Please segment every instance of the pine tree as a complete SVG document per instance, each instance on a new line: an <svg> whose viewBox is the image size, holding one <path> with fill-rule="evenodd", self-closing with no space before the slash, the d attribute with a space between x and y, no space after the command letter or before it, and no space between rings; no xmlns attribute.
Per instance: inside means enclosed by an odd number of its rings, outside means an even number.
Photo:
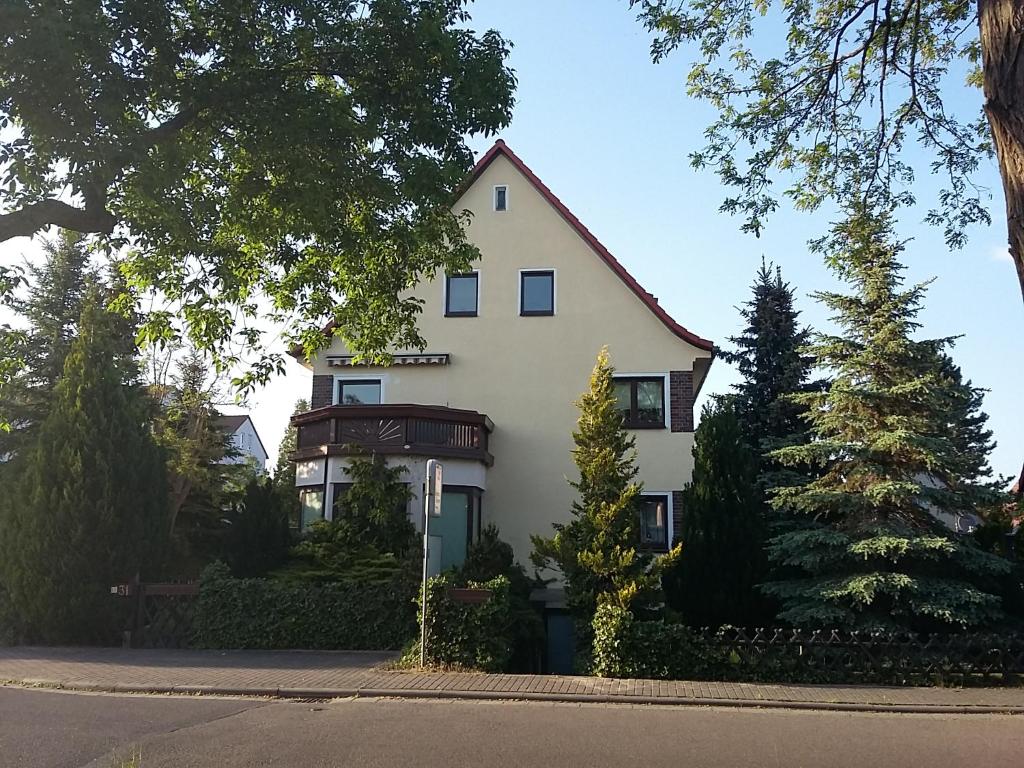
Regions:
<svg viewBox="0 0 1024 768"><path fill-rule="evenodd" d="M247 485L241 502L232 507L227 536L226 559L235 577L242 578L260 577L285 563L290 543L287 516L270 478L255 478Z"/></svg>
<svg viewBox="0 0 1024 768"><path fill-rule="evenodd" d="M297 431L294 425L289 422L284 435L279 445L278 454L273 479L274 486L293 528L299 529L300 504L296 486L296 468L291 456L297 448ZM297 401L292 413L293 416L310 410L309 401L303 398Z"/></svg>
<svg viewBox="0 0 1024 768"><path fill-rule="evenodd" d="M15 460L13 492L5 493L0 532L0 573L11 603L33 639L45 642L84 642L111 641L121 628L112 617L116 607L109 594L110 586L153 573L159 565L166 536L167 493L163 455L154 442L150 430L151 402L138 383L136 362L125 340L125 320L104 310L98 289L93 288L84 303L78 334L71 346L48 413L28 446Z"/></svg>
<svg viewBox="0 0 1024 768"><path fill-rule="evenodd" d="M758 453L762 486L767 488L782 482L790 485L800 477L763 458L764 453L789 445L800 445L809 441L808 427L804 417L806 407L792 399L790 395L822 388L810 379L814 360L805 353L811 330L800 326L792 287L782 279L781 270L763 262L750 289L753 295L739 310L746 323L741 335L729 338L736 350L720 352L723 359L737 366L742 379L735 387L732 397L742 432L747 442Z"/></svg>
<svg viewBox="0 0 1024 768"><path fill-rule="evenodd" d="M705 406L695 437L693 477L684 491L681 539L684 545L682 555L663 577L667 602L691 626L716 628L724 624L751 626L770 618L765 612L765 601L756 588L764 575L765 561L764 548L765 524L757 482L758 457L746 442L731 398L725 398Z"/></svg>
<svg viewBox="0 0 1024 768"><path fill-rule="evenodd" d="M950 381L936 362L936 351L945 349L951 340L914 341L912 337L926 283L902 290L901 244L894 241L888 217L855 207L817 247L831 253L830 265L853 289L852 295L821 293L816 296L831 309L843 335L816 334L811 353L836 376L828 392L797 394L794 401L807 407L814 442L779 449L770 456L785 465L819 464L822 473L808 484L777 488L772 503L778 508L807 516L808 526L776 536L769 543L769 555L776 564L798 571L794 578L768 583L765 589L783 602L780 617L796 625L896 627L926 630L983 624L1001 617L1000 599L988 590L991 578L1007 571L1007 563L955 537L934 520L928 510L970 511L979 498L978 487L970 481L979 456L962 451L949 427Z"/></svg>
<svg viewBox="0 0 1024 768"><path fill-rule="evenodd" d="M578 493L578 500L573 503L571 522L556 525L553 538L532 536L534 565L539 568L558 568L564 580L567 606L576 620L578 650L582 656L589 652L590 624L598 605L606 602L630 610L639 611L659 601L661 572L678 557L679 546L666 555L656 558L641 548L637 499L642 487L634 480L637 473L634 437L625 430L614 392L612 367L607 349L602 349L590 378L589 388L576 403L580 413L574 439L573 458L581 476L571 484Z"/></svg>
<svg viewBox="0 0 1024 768"><path fill-rule="evenodd" d="M49 410L54 387L63 371L64 363L76 334L87 284L96 277L89 270L89 258L82 236L62 229L56 239L42 241L43 261L28 266L25 296L12 296L7 302L10 308L27 326L4 353L7 364L16 356L18 364L7 371L10 379L0 391L0 421L13 425L10 433L0 437L0 457L12 457L24 443ZM13 341L15 337L9 331L5 336Z"/></svg>

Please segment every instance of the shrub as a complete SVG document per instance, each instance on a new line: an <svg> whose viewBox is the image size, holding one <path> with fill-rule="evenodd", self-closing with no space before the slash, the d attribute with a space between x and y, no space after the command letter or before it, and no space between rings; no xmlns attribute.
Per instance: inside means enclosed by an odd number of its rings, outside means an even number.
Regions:
<svg viewBox="0 0 1024 768"><path fill-rule="evenodd" d="M687 626L663 621L637 621L628 610L616 605L605 603L598 607L593 624L593 674L604 677L662 679L692 679L706 677L713 666L714 655Z"/></svg>
<svg viewBox="0 0 1024 768"><path fill-rule="evenodd" d="M241 578L262 576L285 561L290 543L287 514L280 497L270 478L254 478L246 485L241 503L233 508L230 515L230 526L227 533L225 556L233 574Z"/></svg>
<svg viewBox="0 0 1024 768"><path fill-rule="evenodd" d="M382 583L345 582L296 584L266 579L234 579L225 564L215 563L204 570L195 618L194 645L207 648L388 650L400 648L415 636L417 627L415 606L416 581L408 578L398 578Z"/></svg>
<svg viewBox="0 0 1024 768"><path fill-rule="evenodd" d="M512 657L515 620L511 605L509 578L502 576L483 583L470 582L468 586L491 590L490 598L481 603L470 604L453 601L448 592L460 582L451 574L443 574L430 580L427 587L427 614L426 629L427 647L426 660L429 665L453 666L492 672L504 671Z"/></svg>

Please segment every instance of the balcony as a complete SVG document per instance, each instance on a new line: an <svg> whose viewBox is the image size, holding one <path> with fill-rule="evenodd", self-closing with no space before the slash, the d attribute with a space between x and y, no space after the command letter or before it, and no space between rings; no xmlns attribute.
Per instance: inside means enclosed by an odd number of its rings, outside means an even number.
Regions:
<svg viewBox="0 0 1024 768"><path fill-rule="evenodd" d="M323 407L293 416L291 422L297 429L297 448L291 457L297 461L333 455L345 455L357 451L396 455L412 455L459 458L479 461L488 466L493 465L493 458L488 449L489 437L494 425L487 416L476 412L437 406L398 404L385 405L339 405Z"/></svg>

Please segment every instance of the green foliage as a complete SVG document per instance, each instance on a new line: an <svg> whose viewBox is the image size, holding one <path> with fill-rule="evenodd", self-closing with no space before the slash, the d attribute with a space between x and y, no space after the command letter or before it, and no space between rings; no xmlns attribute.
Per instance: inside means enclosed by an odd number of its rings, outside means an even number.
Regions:
<svg viewBox="0 0 1024 768"><path fill-rule="evenodd" d="M389 650L402 648L416 633L416 614L414 603L417 587L415 580L402 578L379 584L355 583L293 584L269 579L234 579L226 565L215 562L204 571L195 617L195 646L208 648Z"/></svg>
<svg viewBox="0 0 1024 768"><path fill-rule="evenodd" d="M668 555L655 558L640 547L639 516L636 501L641 488L635 481L635 439L625 430L613 387L613 368L606 348L601 350L590 378L589 390L576 402L580 412L572 454L581 477L572 483L580 497L573 505L571 523L554 525L555 535L551 538L532 536L533 548L532 561L537 568L558 568L564 578L567 606L577 621L577 647L586 656L591 621L599 604L608 602L626 609L641 610L659 601L661 572L679 554L678 546Z"/></svg>
<svg viewBox="0 0 1024 768"><path fill-rule="evenodd" d="M124 320L102 309L99 293L94 290L84 304L77 337L72 344L48 414L31 443L8 468L12 488L0 498L0 578L31 639L46 642L104 642L116 637L117 630L109 587L158 570L167 540L167 507L164 456L151 437L151 402L138 384L133 352L125 342Z"/></svg>
<svg viewBox="0 0 1024 768"><path fill-rule="evenodd" d="M505 671L524 672L538 672L537 659L541 656L545 633L544 624L539 611L530 601L530 596L538 583L527 576L524 568L515 560L512 546L500 539L498 529L493 525L488 525L480 533L479 537L468 546L465 562L452 574L459 583L484 583L502 577L508 580L511 620L510 641L513 650Z"/></svg>
<svg viewBox="0 0 1024 768"><path fill-rule="evenodd" d="M301 506L296 486L296 463L291 459L291 455L297 448L297 429L289 422L279 447L277 461L273 477L274 484L291 526L298 531L300 527ZM293 416L310 410L309 400L303 398L297 401L292 413Z"/></svg>
<svg viewBox="0 0 1024 768"><path fill-rule="evenodd" d="M263 576L284 563L291 543L287 517L272 481L268 478L252 480L247 486L241 502L232 509L229 519L225 551L227 563L236 577L243 578Z"/></svg>
<svg viewBox="0 0 1024 768"><path fill-rule="evenodd" d="M811 330L799 326L799 312L795 309L793 288L783 281L780 268L773 270L763 262L752 287L752 296L739 311L746 323L740 335L729 339L736 346L733 351L723 350L720 355L727 361L736 365L742 378L730 396L746 441L758 455L761 487L766 488L780 483L793 484L808 473L785 468L763 458L763 454L781 447L806 443L810 437L805 419L806 407L789 397L796 393L821 390L821 383L809 381L814 360L805 353Z"/></svg>
<svg viewBox="0 0 1024 768"><path fill-rule="evenodd" d="M175 338L179 321L196 346L215 354L226 369L251 359L243 387L283 369L273 321L288 322L290 335L312 353L330 343L320 331L327 320L351 348L379 358L390 348L423 346L415 322L421 304L407 293L423 276L465 270L477 254L463 233L464 216L451 211L452 193L473 162L466 136L490 134L509 124L515 75L504 65L510 46L496 31L473 32L464 0L307 0L199 3L183 0L104 4L75 2L19 4L3 9L4 46L0 50L0 126L8 126L0 150L5 214L0 215L0 241L53 224L102 235L110 248L128 247L121 268L132 286L169 300L149 314L140 336L150 342Z"/></svg>
<svg viewBox="0 0 1024 768"><path fill-rule="evenodd" d="M0 457L14 455L24 446L51 408L56 384L63 372L64 364L75 336L88 286L97 280L89 269L89 257L81 236L62 230L55 239L42 239L43 261L28 265L26 277L0 268L0 299L27 327L16 332L5 325L0 331L0 422L14 426L7 434L0 433ZM26 287L25 295L7 293L23 283Z"/></svg>
<svg viewBox="0 0 1024 768"><path fill-rule="evenodd" d="M593 621L593 674L603 677L655 679L698 679L707 677L712 665L711 660L714 655L688 627L663 621L637 621L628 610L609 604L599 606Z"/></svg>
<svg viewBox="0 0 1024 768"><path fill-rule="evenodd" d="M347 470L353 482L342 499L336 501L333 521L315 521L292 551L293 562L274 575L289 579L309 578L315 580L388 580L403 572L414 573L419 552L417 545L418 538L407 511L410 488L400 479L406 470L403 466L388 467L384 457L375 455L370 457L352 457Z"/></svg>
<svg viewBox="0 0 1024 768"><path fill-rule="evenodd" d="M728 399L705 406L695 437L693 477L683 493L683 512L680 536L683 543L682 555L663 577L667 603L690 625L717 627L724 624L761 625L767 620L765 601L756 588L765 575L766 562L764 554L766 527L757 481L757 459L746 443L736 413Z"/></svg>
<svg viewBox="0 0 1024 768"><path fill-rule="evenodd" d="M977 85L981 66L977 3L924 0L915 3L764 0L631 0L646 27L656 35L651 54L656 61L691 42L700 52L688 75L688 94L709 103L718 114L705 133L707 144L690 155L694 168L711 167L731 191L720 209L744 216L743 230L759 234L778 204L777 179L789 181L781 192L799 209L815 209L828 200L872 199L883 206L915 204L915 162L930 162L930 171L947 179L926 219L944 227L948 245L962 247L969 224L991 220L974 175L992 147L988 126L972 105L965 115L948 96L963 91L963 61L977 68L971 79ZM986 83L986 96L1012 105L1011 85L992 72ZM1013 4L993 3L1009 15ZM992 57L985 64L998 67L999 57ZM737 147L750 148L744 156Z"/></svg>
<svg viewBox="0 0 1024 768"><path fill-rule="evenodd" d="M429 666L447 666L491 672L505 671L513 655L515 628L515 614L512 609L509 580L502 575L483 583L469 582L468 587L490 590L491 594L484 602L471 604L453 601L448 595L448 590L456 586L458 580L450 574L443 574L429 580L427 587L426 661Z"/></svg>
<svg viewBox="0 0 1024 768"><path fill-rule="evenodd" d="M888 218L854 206L845 220L835 226L827 249L843 254L832 263L837 274L853 286L853 294L821 293L816 296L833 310L843 335L817 334L810 352L837 376L828 391L793 396L809 409L808 418L816 439L808 445L779 448L770 456L784 465L816 464L821 474L809 483L775 489L774 506L805 517L806 526L777 536L768 545L773 562L797 572L793 577L767 583L766 590L783 602L782 619L803 626L935 628L984 624L1001 618L1000 598L992 592L992 582L1010 569L1006 562L949 533L931 516L931 510L952 514L970 513L991 494L989 489L977 483L978 467L986 465L983 443L971 450L958 425L950 425L950 404L964 393L936 356L951 340L914 341L912 337L925 285L901 290L900 244L894 244Z"/></svg>

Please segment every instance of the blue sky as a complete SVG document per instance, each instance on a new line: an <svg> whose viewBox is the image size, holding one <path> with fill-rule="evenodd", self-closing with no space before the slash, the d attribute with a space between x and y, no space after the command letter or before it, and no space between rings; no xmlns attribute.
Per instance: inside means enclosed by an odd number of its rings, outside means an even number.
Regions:
<svg viewBox="0 0 1024 768"><path fill-rule="evenodd" d="M812 214L791 211L784 203L759 239L740 232L740 220L717 211L726 193L712 172L692 170L687 154L702 145L702 132L714 115L709 107L686 96L684 82L689 57L685 52L655 66L649 59L649 34L637 23L625 0L478 0L471 6L476 30L493 27L514 43L510 62L518 77L517 105L512 125L500 135L678 321L697 333L722 344L741 327L736 307L745 300L762 255L782 267L785 278L795 286L803 320L818 328L829 328L827 312L807 296L812 291L839 287L818 257L808 252L806 241L824 231L829 219L827 212ZM1003 474L1019 473L1024 454L1019 395L1024 374L1019 338L1024 325L1024 309L1011 262L1005 254L1005 217L999 179L994 161L984 167L980 181L992 189L992 227L973 229L966 249L950 253L939 231L922 223L923 210L905 213L900 222L899 236L912 239L904 255L909 282L934 278L921 316L923 336L963 335L952 354L975 384L989 389L985 402L998 443L992 465ZM735 370L719 359L713 366L704 393L724 392L736 379ZM981 94L965 87L951 95L968 109L980 108ZM937 185L921 165L919 199L927 200ZM472 145L483 152L492 141L481 138Z"/></svg>
<svg viewBox="0 0 1024 768"><path fill-rule="evenodd" d="M763 256L779 265L796 290L804 321L827 330L827 313L807 296L814 290L837 288L836 282L805 243L827 227L828 213L809 214L779 210L760 239L739 232L740 221L717 211L725 192L712 173L691 170L687 155L702 144L702 131L714 116L710 108L685 96L686 53L656 66L649 58L649 37L630 12L626 0L479 0L471 6L474 29L496 28L514 44L510 62L518 77L517 104L512 125L500 135L676 319L698 334L722 344L741 327L736 307L748 297L750 284ZM934 278L921 317L924 336L963 335L953 355L974 383L990 390L985 402L998 443L992 465L1002 474L1018 473L1024 456L1019 394L1024 376L1020 342L1024 310L1011 263L1005 255L1004 208L994 161L986 166L980 180L993 190L993 227L975 229L964 251L948 252L939 231L922 224L923 211L907 212L900 224L900 235L912 239L904 256L910 282ZM274 454L295 400L309 394L309 373L290 361L287 373L255 396L248 404L266 447ZM703 393L725 392L736 379L735 370L720 360L714 364ZM970 110L980 108L980 93L964 88L950 95ZM0 247L1 255L30 249L23 240ZM921 199L935 190L933 179L920 177ZM471 142L478 155L490 146L494 137Z"/></svg>

